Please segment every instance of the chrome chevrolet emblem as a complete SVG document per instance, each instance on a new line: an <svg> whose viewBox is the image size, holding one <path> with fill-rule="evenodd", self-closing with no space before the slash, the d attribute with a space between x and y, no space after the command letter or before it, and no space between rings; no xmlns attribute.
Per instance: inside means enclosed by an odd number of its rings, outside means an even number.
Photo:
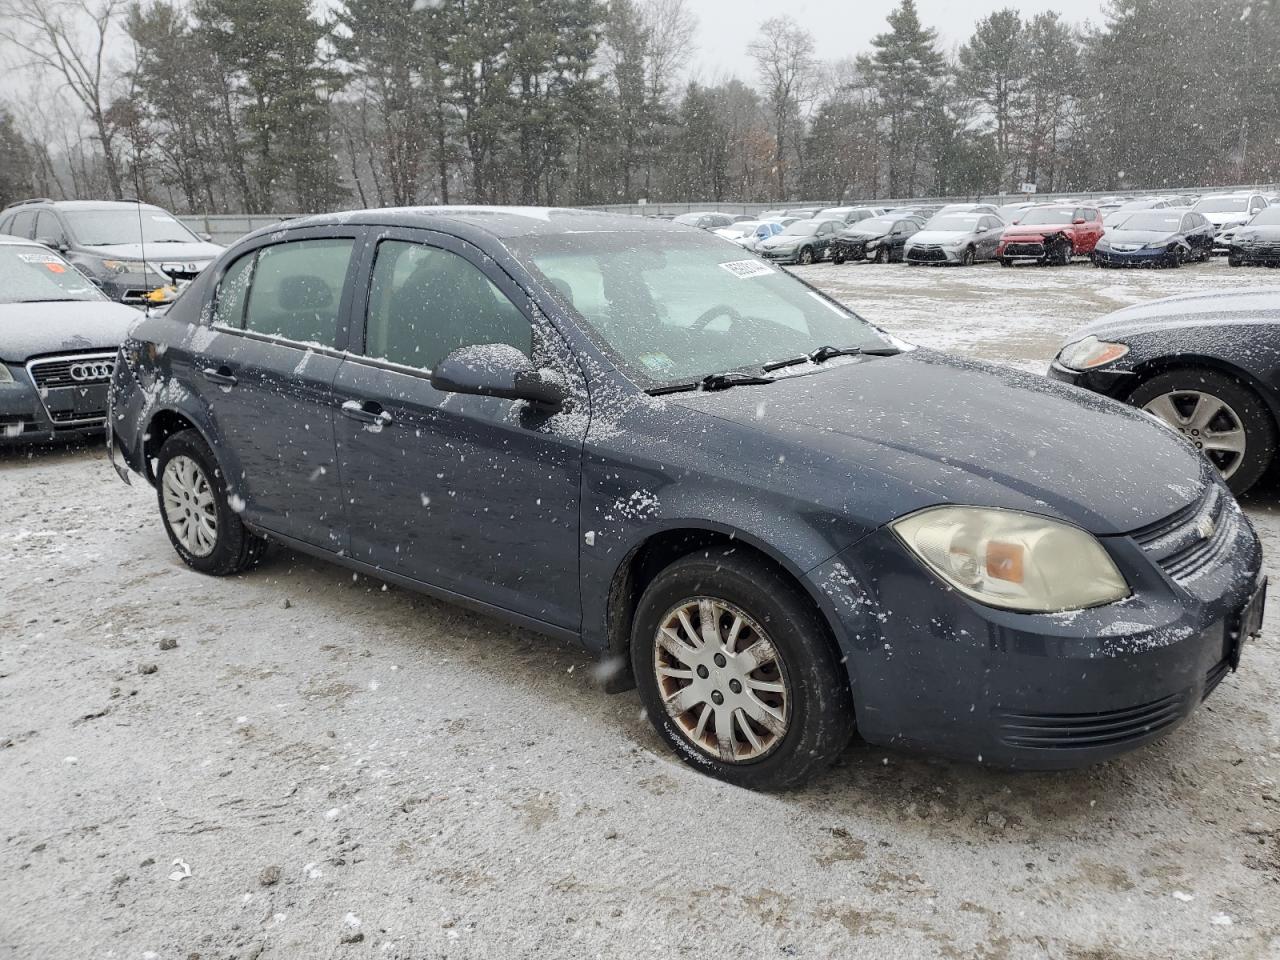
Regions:
<svg viewBox="0 0 1280 960"><path fill-rule="evenodd" d="M1212 519L1208 517L1202 517L1197 522L1195 528L1199 536L1203 540L1207 540L1211 538L1215 532L1216 528Z"/></svg>

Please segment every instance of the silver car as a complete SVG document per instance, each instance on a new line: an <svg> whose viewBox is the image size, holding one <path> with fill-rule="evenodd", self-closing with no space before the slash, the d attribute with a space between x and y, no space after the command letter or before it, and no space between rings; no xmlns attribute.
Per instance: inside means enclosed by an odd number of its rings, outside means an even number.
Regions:
<svg viewBox="0 0 1280 960"><path fill-rule="evenodd" d="M924 263L968 265L978 261L994 259L998 243L1006 224L996 215L983 213L940 213L927 222L923 228L908 239L904 249L904 260L911 265Z"/></svg>

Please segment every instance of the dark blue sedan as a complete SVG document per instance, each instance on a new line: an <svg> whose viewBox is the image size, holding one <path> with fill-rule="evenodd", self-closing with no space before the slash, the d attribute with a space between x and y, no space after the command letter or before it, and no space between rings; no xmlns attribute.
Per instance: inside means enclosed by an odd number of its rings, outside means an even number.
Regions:
<svg viewBox="0 0 1280 960"><path fill-rule="evenodd" d="M113 382L109 448L123 478L137 472L156 487L161 520L177 553L191 569L222 576L254 566L270 541L554 635L576 639L598 655L611 690L637 685L655 727L684 761L736 784L771 789L799 782L840 754L855 730L872 743L918 746L985 763L1053 769L1099 760L1155 739L1189 716L1231 666L1261 621L1260 543L1218 473L1185 442L1142 412L1039 377L908 347L786 272L702 231L651 220L555 209L420 208L364 211L294 221L249 235L198 277L165 316L143 319L122 348Z"/></svg>
<svg viewBox="0 0 1280 960"><path fill-rule="evenodd" d="M1091 254L1094 266L1152 266L1175 267L1190 261L1206 262L1212 255L1216 227L1203 215L1194 211L1173 209L1135 211L1106 230Z"/></svg>

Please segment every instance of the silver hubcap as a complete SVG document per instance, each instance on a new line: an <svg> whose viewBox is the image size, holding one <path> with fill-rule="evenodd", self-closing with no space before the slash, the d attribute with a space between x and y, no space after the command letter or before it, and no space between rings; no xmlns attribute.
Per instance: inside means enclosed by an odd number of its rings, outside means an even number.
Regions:
<svg viewBox="0 0 1280 960"><path fill-rule="evenodd" d="M211 553L217 543L217 517L213 491L199 465L186 455L179 455L167 462L162 478L162 493L165 516L170 528L182 546L194 556L203 557Z"/></svg>
<svg viewBox="0 0 1280 960"><path fill-rule="evenodd" d="M776 649L762 629L746 613L723 600L701 597L683 600L662 618L654 647L654 667L659 691L669 715L689 740L703 752L722 761L739 763L758 759L769 753L784 738L789 720L790 697L786 670Z"/></svg>
<svg viewBox="0 0 1280 960"><path fill-rule="evenodd" d="M1182 390L1164 394L1148 402L1144 408L1168 423L1186 437L1217 466L1225 478L1230 478L1242 464L1246 446L1246 435L1240 418L1226 402L1211 394L1190 390Z"/></svg>

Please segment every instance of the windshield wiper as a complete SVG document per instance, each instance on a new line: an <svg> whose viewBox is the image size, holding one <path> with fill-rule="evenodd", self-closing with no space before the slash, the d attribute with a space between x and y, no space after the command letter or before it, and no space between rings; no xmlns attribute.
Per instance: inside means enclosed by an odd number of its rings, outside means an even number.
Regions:
<svg viewBox="0 0 1280 960"><path fill-rule="evenodd" d="M819 347L807 354L796 357L764 364L761 369L766 372L807 363L821 364L832 358L843 356L893 356L901 352L895 347L890 346L878 347L857 347L841 348L825 345Z"/></svg>
<svg viewBox="0 0 1280 960"><path fill-rule="evenodd" d="M60 298L40 298L18 301L22 303L45 303L68 302L79 302L87 298L77 297L62 297Z"/></svg>
<svg viewBox="0 0 1280 960"><path fill-rule="evenodd" d="M697 381L654 388L647 391L650 395L661 395L679 392L723 390L742 385L762 385L774 383L774 379L745 373L730 371L731 372L709 374Z"/></svg>

